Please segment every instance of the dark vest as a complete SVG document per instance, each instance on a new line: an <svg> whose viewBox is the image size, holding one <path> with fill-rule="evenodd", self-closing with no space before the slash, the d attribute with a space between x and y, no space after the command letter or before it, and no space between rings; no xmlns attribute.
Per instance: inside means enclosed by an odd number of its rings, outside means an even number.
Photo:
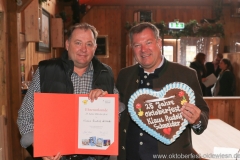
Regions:
<svg viewBox="0 0 240 160"><path fill-rule="evenodd" d="M57 58L48 60L41 61L39 64L40 78L40 84L41 92L44 93L72 93L74 92L73 85L71 80L71 76L73 71L74 66L73 61L67 59L67 52L64 52L61 58ZM108 91L109 95L113 93L114 85L114 79L113 74L110 67L100 62L97 58L93 57L92 62L94 70L93 76L92 89L94 89L99 88L105 90L103 91Z"/></svg>
<svg viewBox="0 0 240 160"><path fill-rule="evenodd" d="M68 59L67 52L64 52L61 58L57 58L48 60L41 61L39 64L40 80L40 84L41 92L44 93L73 93L74 91L73 84L71 80L71 74L72 76L74 66L73 61L69 60ZM102 63L95 57L93 57L92 62L94 70L93 76L92 89L95 89L99 88L105 91L108 91L109 94L113 94L114 84L114 77L111 68L107 65ZM93 157L97 160L108 160L110 156L95 156ZM90 155L77 155L79 160L80 159L85 159ZM32 156L33 150L32 145L27 149L31 154Z"/></svg>

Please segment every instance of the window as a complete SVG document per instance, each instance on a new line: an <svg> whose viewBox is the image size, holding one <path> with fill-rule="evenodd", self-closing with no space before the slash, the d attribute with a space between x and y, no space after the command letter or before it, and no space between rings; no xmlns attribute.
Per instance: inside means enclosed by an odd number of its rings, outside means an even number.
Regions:
<svg viewBox="0 0 240 160"><path fill-rule="evenodd" d="M190 61L191 63L194 59L196 55L196 46L186 46L186 66L190 66Z"/></svg>
<svg viewBox="0 0 240 160"><path fill-rule="evenodd" d="M164 53L164 57L169 61L173 61L173 46L163 46Z"/></svg>
<svg viewBox="0 0 240 160"><path fill-rule="evenodd" d="M175 62L177 61L176 56L177 58L177 52L176 52L177 50L176 39L164 39L163 44L163 54L166 59L170 61Z"/></svg>

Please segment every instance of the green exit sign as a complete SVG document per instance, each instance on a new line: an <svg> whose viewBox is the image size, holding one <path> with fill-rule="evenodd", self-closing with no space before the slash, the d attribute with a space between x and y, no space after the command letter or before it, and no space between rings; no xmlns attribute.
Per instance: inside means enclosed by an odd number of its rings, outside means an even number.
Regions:
<svg viewBox="0 0 240 160"><path fill-rule="evenodd" d="M184 29L185 25L183 22L169 22L169 28L172 29Z"/></svg>

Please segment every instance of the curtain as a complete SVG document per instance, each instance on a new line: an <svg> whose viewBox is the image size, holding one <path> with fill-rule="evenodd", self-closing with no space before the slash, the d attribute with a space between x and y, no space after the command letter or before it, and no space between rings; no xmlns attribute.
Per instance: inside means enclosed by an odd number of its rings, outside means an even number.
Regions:
<svg viewBox="0 0 240 160"><path fill-rule="evenodd" d="M211 61L212 61L214 57L219 51L220 38L218 37L181 37L180 40L180 48L178 54L178 62L184 65L188 65L190 60L191 62L193 59L197 53L201 52L206 54L206 62ZM192 58L191 60L188 58L190 57ZM190 49L188 48L191 47Z"/></svg>

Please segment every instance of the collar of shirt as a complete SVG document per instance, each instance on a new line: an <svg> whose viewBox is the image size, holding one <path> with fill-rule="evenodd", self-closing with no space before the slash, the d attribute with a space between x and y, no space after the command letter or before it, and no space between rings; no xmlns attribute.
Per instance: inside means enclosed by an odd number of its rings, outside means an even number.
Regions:
<svg viewBox="0 0 240 160"><path fill-rule="evenodd" d="M91 61L84 74L88 73L86 72L94 71L94 70L93 66L92 61ZM76 72L73 73L78 74Z"/></svg>
<svg viewBox="0 0 240 160"><path fill-rule="evenodd" d="M165 56L161 55L162 60L158 67L156 69L160 68L162 66L164 62L164 57ZM148 72L144 70L144 73L148 74L148 75L155 72L155 70L152 72ZM143 66L139 65L140 68L143 68L141 67Z"/></svg>
<svg viewBox="0 0 240 160"><path fill-rule="evenodd" d="M93 66L92 61L91 61L86 71L87 72L95 70L93 68Z"/></svg>

